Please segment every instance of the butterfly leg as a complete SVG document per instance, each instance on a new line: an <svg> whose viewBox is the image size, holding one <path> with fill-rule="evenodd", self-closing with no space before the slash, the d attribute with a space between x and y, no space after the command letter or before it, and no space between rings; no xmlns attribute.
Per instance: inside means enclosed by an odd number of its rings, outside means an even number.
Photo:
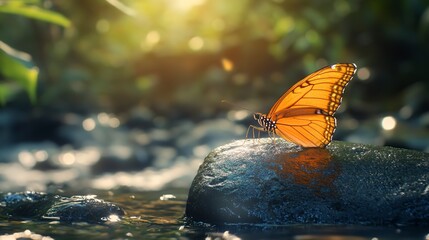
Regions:
<svg viewBox="0 0 429 240"><path fill-rule="evenodd" d="M254 134L255 128L255 126L251 125L249 125L248 129L247 129L245 137L245 142L248 138L249 136L249 132L251 128L252 130L252 137L254 140L255 136L255 132Z"/></svg>
<svg viewBox="0 0 429 240"><path fill-rule="evenodd" d="M276 134L274 132L270 132L270 138L272 139L274 148L276 148L277 144L276 139Z"/></svg>
<svg viewBox="0 0 429 240"><path fill-rule="evenodd" d="M244 145L248 138L249 132L251 128L252 128L252 131L254 131L252 127L250 124L246 132L245 139L243 142L243 146Z"/></svg>
<svg viewBox="0 0 429 240"><path fill-rule="evenodd" d="M277 137L276 133L272 132L271 131L271 135L273 139L274 143L276 143L276 139Z"/></svg>
<svg viewBox="0 0 429 240"><path fill-rule="evenodd" d="M252 129L252 138L256 137L254 135L254 130L255 126L251 125L250 124L246 132L246 140L248 137L250 129Z"/></svg>
<svg viewBox="0 0 429 240"><path fill-rule="evenodd" d="M247 139L250 128L252 128L252 136L254 140L255 138L255 130L258 131L258 134L256 138L258 139L260 138L260 134L262 130L263 131L265 130L261 127L253 125L250 125L248 128L246 135L246 139Z"/></svg>

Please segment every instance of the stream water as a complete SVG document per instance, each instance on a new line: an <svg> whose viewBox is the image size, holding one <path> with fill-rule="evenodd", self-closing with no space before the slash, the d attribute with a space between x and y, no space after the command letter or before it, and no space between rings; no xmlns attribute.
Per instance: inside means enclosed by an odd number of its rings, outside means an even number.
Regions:
<svg viewBox="0 0 429 240"><path fill-rule="evenodd" d="M0 239L112 239L223 239L292 239L296 240L327 239L337 240L344 239L410 239L429 240L429 229L425 227L413 227L393 226L387 227L327 225L302 225L261 226L232 225L223 227L201 226L187 226L183 220L189 187L202 161L209 151L234 139L239 139L245 136L245 127L225 119L204 121L197 126L189 122L175 123L168 127L160 127L147 131L118 128L98 127L91 131L82 130L82 120L62 127L58 132L68 137L70 143L63 146L50 141L33 142L5 145L0 148L0 190L4 193L30 190L54 193L62 196L83 195L96 195L101 199L117 204L126 211L125 217L119 220L114 218L103 224L73 223L62 223L57 221L11 220L0 220ZM4 139L9 139L15 135L5 135Z"/></svg>
<svg viewBox="0 0 429 240"><path fill-rule="evenodd" d="M292 239L296 240L327 239L337 240L344 239L368 239L372 240L383 239L417 239L422 240L429 239L429 229L422 227L407 227L393 226L389 227L355 226L309 225L293 225L271 226L262 225L258 226L234 225L222 227L216 227L203 225L199 226L186 226L183 219L188 191L185 187L155 191L133 192L128 190L106 191L95 191L99 198L116 203L125 209L127 215L121 220L113 219L103 224L73 223L62 223L55 221L0 221L0 239L16 239L20 237L27 237L22 239L134 239L225 239L231 240L246 239Z"/></svg>

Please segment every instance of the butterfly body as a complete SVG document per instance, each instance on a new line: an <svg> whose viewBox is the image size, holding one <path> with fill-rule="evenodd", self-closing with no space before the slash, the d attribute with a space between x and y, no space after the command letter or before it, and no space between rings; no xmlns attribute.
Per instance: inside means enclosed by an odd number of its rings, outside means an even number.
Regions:
<svg viewBox="0 0 429 240"><path fill-rule="evenodd" d="M255 129L278 135L287 140L295 143L304 147L324 147L331 142L336 126L336 120L334 115L341 103L344 90L345 87L352 78L357 68L355 64L351 63L341 63L325 67L311 74L294 85L274 104L268 114L255 113L254 117L258 122L260 127L251 126Z"/></svg>

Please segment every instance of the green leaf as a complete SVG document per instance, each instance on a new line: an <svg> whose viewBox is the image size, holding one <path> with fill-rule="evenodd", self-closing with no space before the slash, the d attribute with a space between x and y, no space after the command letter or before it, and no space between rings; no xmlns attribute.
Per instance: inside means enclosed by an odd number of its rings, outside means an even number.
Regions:
<svg viewBox="0 0 429 240"><path fill-rule="evenodd" d="M0 84L0 104L3 105L4 105L9 97L10 93L9 89L7 85Z"/></svg>
<svg viewBox="0 0 429 240"><path fill-rule="evenodd" d="M20 85L26 90L31 102L34 104L36 100L37 81L39 72L38 68L34 66L28 66L33 64L27 60L19 57L26 54L17 51L13 49L4 43L0 41L0 72L5 79L10 81L14 81ZM6 101L8 93L10 93L9 88L4 85L0 91L1 96L0 97L2 101Z"/></svg>
<svg viewBox="0 0 429 240"><path fill-rule="evenodd" d="M4 106L9 99L10 98L19 91L19 87L17 84L7 83L0 83L0 105L3 106Z"/></svg>
<svg viewBox="0 0 429 240"><path fill-rule="evenodd" d="M65 27L69 27L70 25L70 21L65 17L58 13L40 8L36 6L32 6L20 4L7 4L5 5L0 5L0 13L8 13L21 15L26 17L35 19L48 22L59 25Z"/></svg>

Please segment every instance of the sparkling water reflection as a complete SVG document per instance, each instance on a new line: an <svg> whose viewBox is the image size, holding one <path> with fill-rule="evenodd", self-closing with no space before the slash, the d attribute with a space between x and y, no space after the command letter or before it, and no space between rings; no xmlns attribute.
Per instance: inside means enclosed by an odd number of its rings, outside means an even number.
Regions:
<svg viewBox="0 0 429 240"><path fill-rule="evenodd" d="M382 227L364 226L300 225L275 226L261 225L254 226L246 225L231 225L219 228L202 224L195 226L186 225L183 219L188 189L182 188L178 189L168 189L160 191L132 192L127 190L105 191L92 192L100 198L116 203L126 210L126 218L119 220L116 216L111 216L111 220L102 225L98 224L79 223L67 224L56 221L0 221L0 239L15 239L9 237L29 235L36 237L43 237L55 239L184 239L217 239L221 240L228 239L293 239L298 240L321 239L412 239L426 240L429 230L423 227Z"/></svg>

